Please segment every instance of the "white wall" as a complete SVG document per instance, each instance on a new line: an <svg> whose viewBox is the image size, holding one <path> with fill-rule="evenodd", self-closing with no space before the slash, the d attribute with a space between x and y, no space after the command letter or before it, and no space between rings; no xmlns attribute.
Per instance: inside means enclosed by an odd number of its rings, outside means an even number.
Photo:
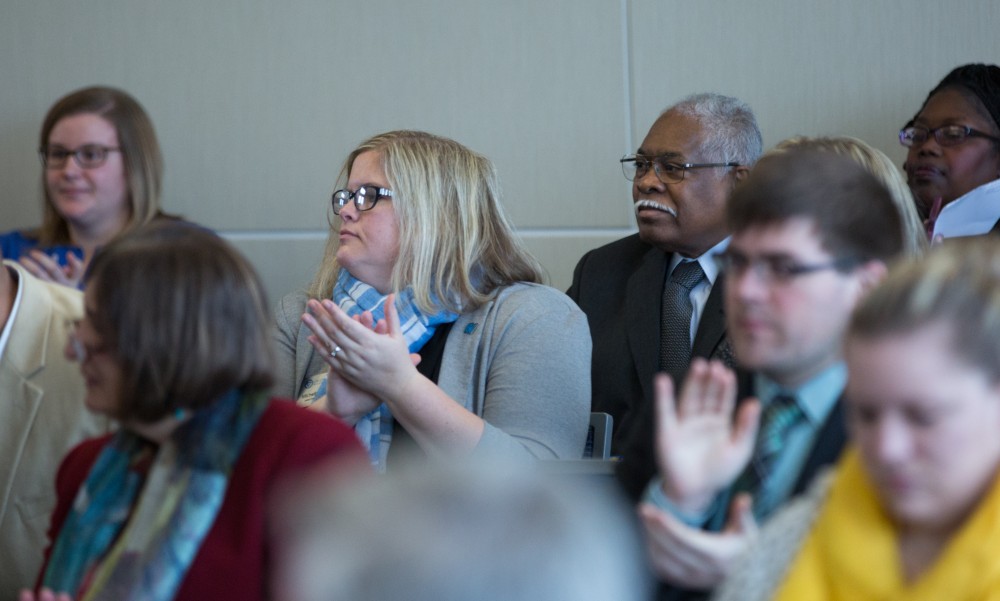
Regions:
<svg viewBox="0 0 1000 601"><path fill-rule="evenodd" d="M314 270L326 235L328 199L343 157L360 141L374 133L399 128L422 129L452 137L493 158L502 174L506 207L559 289L569 285L573 265L584 251L634 230L628 187L616 159L636 147L660 109L691 92L716 91L744 98L756 109L767 147L790 135L850 134L863 138L901 162L904 154L894 140L899 127L915 112L928 90L953 66L966 62L1000 62L1000 5L994 0L845 0L837 3L799 0L545 0L470 1L200 0L0 0L0 190L0 231L35 224L40 219L36 135L45 111L59 96L84 85L105 84L126 88L144 104L158 129L166 160L165 208L216 229L236 241L262 271L273 298L307 282Z"/></svg>

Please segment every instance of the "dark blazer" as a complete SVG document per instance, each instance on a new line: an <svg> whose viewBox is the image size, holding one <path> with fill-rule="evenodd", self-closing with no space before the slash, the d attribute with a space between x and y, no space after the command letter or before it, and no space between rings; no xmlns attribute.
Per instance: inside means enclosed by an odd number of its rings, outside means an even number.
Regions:
<svg viewBox="0 0 1000 601"><path fill-rule="evenodd" d="M567 293L587 315L593 342L592 367L592 410L610 413L614 419L612 454L621 454L625 440L632 437L636 419L653 400L653 375L658 371L660 336L660 307L665 276L671 255L642 242L636 234L587 252L576 265L572 284ZM692 356L719 357L732 365L732 353L725 335L721 279L715 283L708 299L693 343Z"/></svg>

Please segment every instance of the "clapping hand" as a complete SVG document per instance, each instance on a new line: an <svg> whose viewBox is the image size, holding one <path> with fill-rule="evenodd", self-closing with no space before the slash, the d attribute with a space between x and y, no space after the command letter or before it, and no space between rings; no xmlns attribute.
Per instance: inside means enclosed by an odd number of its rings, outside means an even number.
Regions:
<svg viewBox="0 0 1000 601"><path fill-rule="evenodd" d="M318 399L310 408L330 413L352 426L357 423L360 419L378 407L383 402L373 395L354 386L334 371L330 370L325 376L327 380L326 394Z"/></svg>
<svg viewBox="0 0 1000 601"><path fill-rule="evenodd" d="M19 259L19 263L30 273L41 280L52 282L75 288L77 289L86 271L87 264L73 253L67 253L67 266L61 266L54 258L39 250L33 250Z"/></svg>
<svg viewBox="0 0 1000 601"><path fill-rule="evenodd" d="M325 394L316 398L308 408L319 411L328 412L352 426L362 418L380 405L381 401L371 394L362 390L348 382L333 369L332 343L325 342L328 338L325 331L311 314L303 314L303 322L315 332L319 330L320 334L313 333L307 339L314 348L331 368L325 376L326 380ZM366 327L375 329L379 333L383 333L386 328L382 326L375 328L371 314L366 312L353 318ZM315 307L311 307L312 311L326 311L317 302Z"/></svg>
<svg viewBox="0 0 1000 601"><path fill-rule="evenodd" d="M310 312L303 315L302 320L313 333L308 339L334 372L345 381L359 390L381 399L390 397L412 377L419 373L413 368L420 362L419 354L410 353L401 330L398 315L394 305L395 295L389 295L385 302L385 319L375 323L369 311L351 318L330 300L309 300L308 307Z"/></svg>

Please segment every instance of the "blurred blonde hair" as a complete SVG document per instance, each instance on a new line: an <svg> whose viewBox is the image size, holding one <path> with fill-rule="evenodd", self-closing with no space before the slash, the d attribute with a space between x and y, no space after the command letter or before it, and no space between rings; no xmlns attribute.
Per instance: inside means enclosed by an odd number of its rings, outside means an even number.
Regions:
<svg viewBox="0 0 1000 601"><path fill-rule="evenodd" d="M797 136L779 142L770 152L782 152L793 149L806 148L838 154L850 158L877 178L887 189L900 214L903 232L903 252L905 256L918 257L925 253L928 247L927 236L918 212L915 201L902 173L885 153L856 138L847 136L827 137L815 137Z"/></svg>
<svg viewBox="0 0 1000 601"><path fill-rule="evenodd" d="M1000 382L1000 296L1000 241L992 235L949 239L935 247L922 259L906 261L893 267L886 278L856 308L847 332L847 339L872 340L913 331L934 324L942 324L950 329L951 337L950 351L981 370L994 382Z"/></svg>
<svg viewBox="0 0 1000 601"><path fill-rule="evenodd" d="M400 234L398 258L392 272L392 290L398 291L412 286L417 304L424 311L432 312L441 307L457 312L470 310L486 302L497 288L521 281L541 283L544 278L541 267L523 246L501 205L499 182L495 168L489 159L452 140L423 132L400 130L376 135L359 145L346 159L338 179L337 188L345 186L355 159L364 152L377 152L387 181L394 194L391 200ZM308 291L310 298L326 298L330 296L340 268L336 260L339 222L333 219L322 262Z"/></svg>

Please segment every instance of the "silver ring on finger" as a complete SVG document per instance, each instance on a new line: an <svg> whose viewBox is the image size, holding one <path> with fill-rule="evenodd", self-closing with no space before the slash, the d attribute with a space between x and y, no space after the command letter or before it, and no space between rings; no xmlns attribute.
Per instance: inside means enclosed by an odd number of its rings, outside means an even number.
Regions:
<svg viewBox="0 0 1000 601"><path fill-rule="evenodd" d="M335 358L337 357L340 352L342 352L342 351L341 347L335 345L333 349L333 350L330 351L330 357Z"/></svg>

